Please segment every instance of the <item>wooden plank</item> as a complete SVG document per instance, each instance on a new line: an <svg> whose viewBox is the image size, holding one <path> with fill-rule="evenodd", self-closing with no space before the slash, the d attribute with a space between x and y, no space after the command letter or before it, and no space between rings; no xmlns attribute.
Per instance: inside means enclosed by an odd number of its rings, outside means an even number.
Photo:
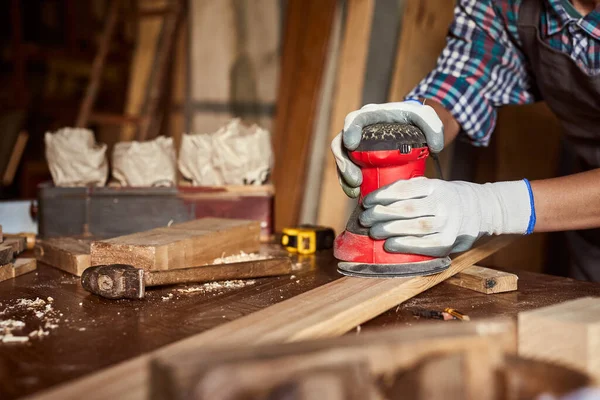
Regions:
<svg viewBox="0 0 600 400"><path fill-rule="evenodd" d="M198 343L211 343L228 344L245 343L251 339L258 343L275 341L286 342L342 335L358 325L413 297L482 260L514 240L512 236L500 236L456 257L448 269L439 274L421 277L382 279L372 279L345 277L332 282L257 312L215 328L196 337Z"/></svg>
<svg viewBox="0 0 600 400"><path fill-rule="evenodd" d="M535 310L520 313L518 319L519 327L518 340L518 351L520 356L543 360L558 363L588 373L594 377L596 382L600 382L600 297L587 297Z"/></svg>
<svg viewBox="0 0 600 400"><path fill-rule="evenodd" d="M78 127L84 127L86 126L95 101L97 96L102 77L105 62L109 51L112 38L117 23L119 8L121 0L111 0L107 13L105 24L98 49L92 65L92 70L90 79L80 108L75 126Z"/></svg>
<svg viewBox="0 0 600 400"><path fill-rule="evenodd" d="M294 0L289 2L281 74L283 78L282 85L289 86L280 88L274 132L275 163L273 177L277 195L275 203L275 226L278 231L287 226L298 225L307 171L307 157L313 134L314 122L327 55L327 50L337 2L333 0Z"/></svg>
<svg viewBox="0 0 600 400"><path fill-rule="evenodd" d="M474 265L448 279L447 283L482 293L489 294L513 291L518 290L518 276L515 274L495 270Z"/></svg>
<svg viewBox="0 0 600 400"><path fill-rule="evenodd" d="M192 267L210 263L216 258L237 254L241 252L251 253L259 250L260 222L254 221L213 218L205 218L197 220L171 225L171 226L105 240L92 242L90 252L92 265L97 265L118 263L131 265L148 270L157 270Z"/></svg>
<svg viewBox="0 0 600 400"><path fill-rule="evenodd" d="M218 351L206 349L204 351L198 348L206 343L196 341L198 335L182 340L131 360L30 397L37 400L64 399L77 399L84 396L89 400L99 400L109 398L146 399L150 398L152 384L155 389L158 382L152 380L149 367L152 361L158 366L171 365L179 360L182 367L187 366L187 374L185 367L177 370L185 373L176 378L183 379L189 378L192 366L203 360L207 363L254 357L259 354L266 356L280 355L330 349L332 356L339 354L347 347L354 345L357 353L364 354L369 362L370 369L377 373L392 367L410 366L421 357L438 353L471 348L482 341L492 340L498 348L508 352L516 352L516 336L514 323L506 320L491 320L487 321L474 321L467 324L436 324L408 327L400 330L392 329L361 335L348 335L340 338L296 343L293 347L272 346L263 348L247 346L258 342L258 337L251 338L244 346L235 348L223 347ZM193 350L194 357L180 357ZM369 340L370 335L379 335L376 340ZM206 353L206 358L197 356ZM162 375L161 380L170 378ZM390 346L395 350L391 353Z"/></svg>
<svg viewBox="0 0 600 400"><path fill-rule="evenodd" d="M501 353L516 353L516 323L509 319L495 319L476 322L472 324L431 324L400 329L385 329L359 335L347 335L340 338L315 340L282 344L268 344L257 346L240 345L231 347L202 346L198 343L196 347L172 346L157 352L151 369L152 399L183 399L198 383L206 385L224 375L243 377L230 383L233 388L238 385L257 390L266 381L280 381L305 371L351 364L363 364L371 376L391 376L399 370L409 370L423 358L466 352L474 352L487 356L479 362L480 369L487 364L498 365L501 361ZM253 379L246 380L250 374L256 374ZM487 398L481 393L480 399ZM244 369L251 370L245 373Z"/></svg>
<svg viewBox="0 0 600 400"><path fill-rule="evenodd" d="M12 263L0 266L0 282L8 280L35 270L37 266L36 260L32 258L18 258Z"/></svg>
<svg viewBox="0 0 600 400"><path fill-rule="evenodd" d="M1 246L0 244L0 265L3 265L8 264L13 260L14 256L14 251L12 246L2 244Z"/></svg>
<svg viewBox="0 0 600 400"><path fill-rule="evenodd" d="M338 74L333 103L333 110L331 115L328 144L330 143L343 128L345 116L349 113L361 107L371 29L375 0L349 0L344 36L338 69ZM346 206L348 202L346 195L339 186L335 162L331 158L324 167L317 223L324 226L330 226L337 232L342 232L347 222L348 215Z"/></svg>
<svg viewBox="0 0 600 400"><path fill-rule="evenodd" d="M27 247L27 239L23 236L14 236L8 237L8 236L3 240L2 244L6 246L10 246L13 250L13 254L15 257L19 254L23 252Z"/></svg>
<svg viewBox="0 0 600 400"><path fill-rule="evenodd" d="M12 152L5 169L4 174L2 178L2 183L4 186L8 186L12 184L18 167L19 165L29 137L28 133L25 131L21 131L18 135Z"/></svg>
<svg viewBox="0 0 600 400"><path fill-rule="evenodd" d="M77 276L81 276L84 270L90 267L90 241L72 238L51 238L42 241L37 244L35 251L36 259L39 261Z"/></svg>

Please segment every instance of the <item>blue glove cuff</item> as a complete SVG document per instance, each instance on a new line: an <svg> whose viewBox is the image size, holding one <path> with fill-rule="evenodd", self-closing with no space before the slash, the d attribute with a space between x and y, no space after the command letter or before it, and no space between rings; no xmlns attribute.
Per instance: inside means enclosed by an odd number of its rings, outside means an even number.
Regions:
<svg viewBox="0 0 600 400"><path fill-rule="evenodd" d="M406 99L405 102L412 102L417 103L421 105L422 105L422 102L417 99Z"/></svg>
<svg viewBox="0 0 600 400"><path fill-rule="evenodd" d="M529 194L531 213L528 226L527 228L526 235L533 233L535 227L536 221L536 216L534 198L530 183L527 179L523 179L527 187Z"/></svg>

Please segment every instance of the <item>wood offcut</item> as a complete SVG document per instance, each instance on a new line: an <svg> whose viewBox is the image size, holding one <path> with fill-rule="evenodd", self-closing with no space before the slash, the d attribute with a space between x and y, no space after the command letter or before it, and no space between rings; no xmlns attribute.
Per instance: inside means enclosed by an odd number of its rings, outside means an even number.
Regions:
<svg viewBox="0 0 600 400"><path fill-rule="evenodd" d="M36 259L39 261L77 276L81 276L84 270L90 267L90 241L73 238L51 238L44 240L37 244L35 251Z"/></svg>
<svg viewBox="0 0 600 400"><path fill-rule="evenodd" d="M91 260L91 265L124 264L147 270L160 270L180 268L188 268L210 263L217 258L237 254L241 252L251 253L259 251L260 223L256 221L210 218L204 218L157 229L105 240L92 242L90 250Z"/></svg>
<svg viewBox="0 0 600 400"><path fill-rule="evenodd" d="M37 266L36 260L31 258L18 258L12 263L0 266L0 282L8 280L35 270Z"/></svg>
<svg viewBox="0 0 600 400"><path fill-rule="evenodd" d="M481 293L490 294L514 291L518 289L518 276L515 274L495 270L474 265L448 279L447 283L457 286L476 291Z"/></svg>
<svg viewBox="0 0 600 400"><path fill-rule="evenodd" d="M551 306L520 313L518 317L519 329L519 355L558 363L589 373L600 383L600 297L586 297Z"/></svg>

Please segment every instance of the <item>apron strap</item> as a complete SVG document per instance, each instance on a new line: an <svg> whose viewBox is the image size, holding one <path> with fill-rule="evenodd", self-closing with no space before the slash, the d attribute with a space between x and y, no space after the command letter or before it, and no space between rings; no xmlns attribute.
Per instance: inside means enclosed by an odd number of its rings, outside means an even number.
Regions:
<svg viewBox="0 0 600 400"><path fill-rule="evenodd" d="M542 0L523 0L519 10L518 26L523 27L532 27L537 29L539 27L541 11L542 11Z"/></svg>

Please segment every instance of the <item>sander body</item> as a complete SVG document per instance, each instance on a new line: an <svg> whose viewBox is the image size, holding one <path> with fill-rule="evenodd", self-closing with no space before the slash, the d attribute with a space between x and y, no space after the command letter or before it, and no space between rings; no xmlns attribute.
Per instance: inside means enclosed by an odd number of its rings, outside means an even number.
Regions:
<svg viewBox="0 0 600 400"><path fill-rule="evenodd" d="M338 265L338 271L345 275L363 277L403 277L428 275L438 273L448 268L450 261L449 257L440 258L411 254L389 252L384 248L385 240L372 239L369 235L369 229L360 225L359 216L364 211L362 201L370 192L399 180L423 176L429 151L425 136L416 126L408 124L380 123L367 126L363 128L361 141L357 149L349 153L351 160L361 168L363 177L358 204L347 223L346 230L336 238L334 245L334 256L341 261Z"/></svg>

